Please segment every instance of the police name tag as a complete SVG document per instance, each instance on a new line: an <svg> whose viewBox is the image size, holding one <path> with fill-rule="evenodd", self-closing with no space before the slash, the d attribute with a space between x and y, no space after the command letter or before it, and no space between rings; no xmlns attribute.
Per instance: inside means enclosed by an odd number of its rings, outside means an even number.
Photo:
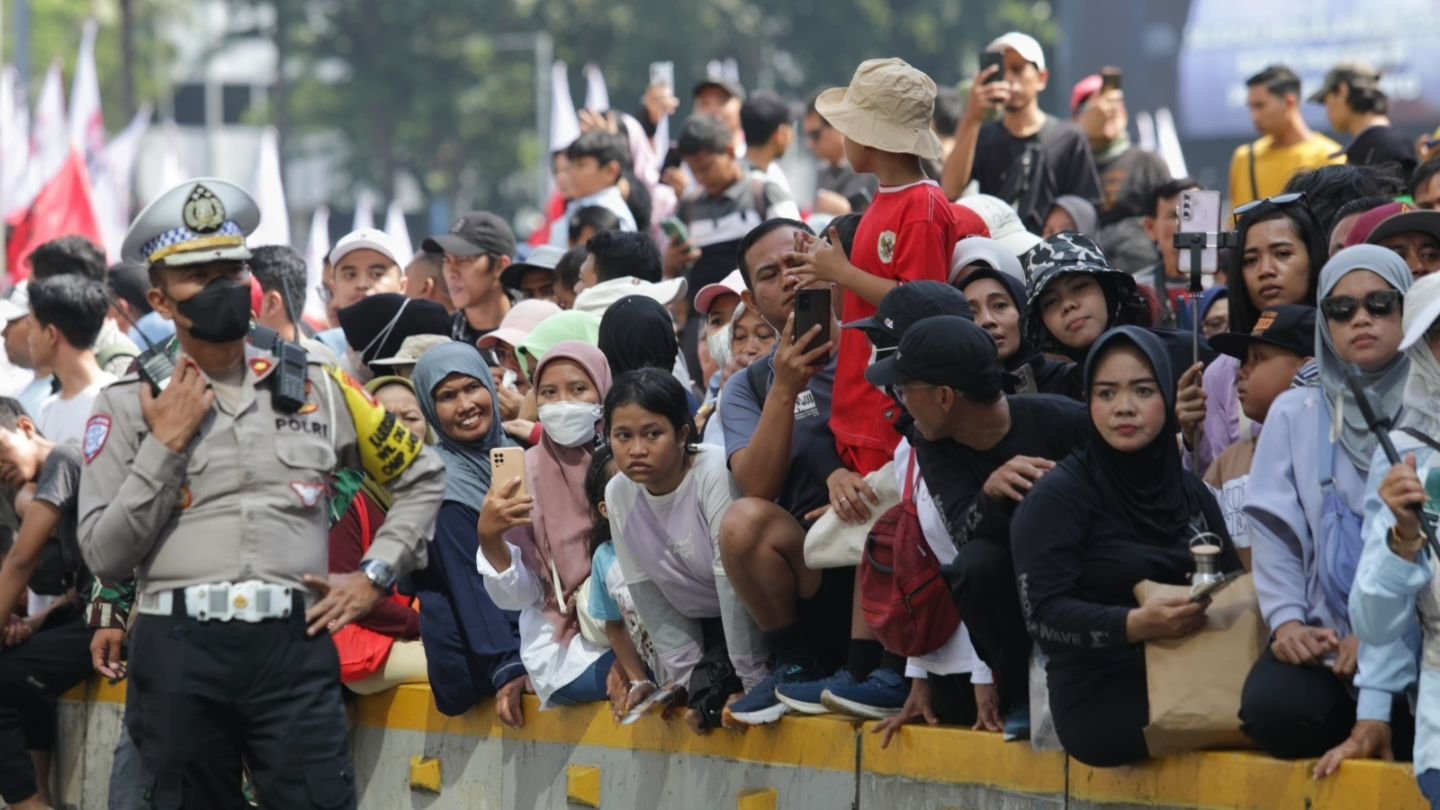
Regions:
<svg viewBox="0 0 1440 810"><path fill-rule="evenodd" d="M818 408L815 402L814 396L811 391L807 390L801 392L797 397L794 412L794 418L797 420L814 417L819 417Z"/></svg>

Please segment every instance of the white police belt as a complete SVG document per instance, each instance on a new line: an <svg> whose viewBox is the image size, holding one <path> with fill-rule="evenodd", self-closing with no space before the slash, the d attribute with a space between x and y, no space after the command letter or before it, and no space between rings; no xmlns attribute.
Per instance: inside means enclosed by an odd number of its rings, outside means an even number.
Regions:
<svg viewBox="0 0 1440 810"><path fill-rule="evenodd" d="M200 621L233 621L257 622L274 619L288 618L292 614L294 588L252 580L237 583L225 582L197 585L183 589L185 615ZM141 594L138 599L138 613L154 615L173 615L177 589Z"/></svg>

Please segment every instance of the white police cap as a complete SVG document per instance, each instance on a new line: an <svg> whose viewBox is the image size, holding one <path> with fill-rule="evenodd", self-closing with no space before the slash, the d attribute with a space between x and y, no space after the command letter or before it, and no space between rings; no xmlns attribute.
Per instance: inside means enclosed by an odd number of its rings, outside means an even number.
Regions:
<svg viewBox="0 0 1440 810"><path fill-rule="evenodd" d="M185 182L165 192L147 206L133 221L122 245L122 259L153 265L177 266L221 260L243 260L251 257L244 240L258 226L260 214L256 203L249 193L237 185L217 178L197 178Z"/></svg>

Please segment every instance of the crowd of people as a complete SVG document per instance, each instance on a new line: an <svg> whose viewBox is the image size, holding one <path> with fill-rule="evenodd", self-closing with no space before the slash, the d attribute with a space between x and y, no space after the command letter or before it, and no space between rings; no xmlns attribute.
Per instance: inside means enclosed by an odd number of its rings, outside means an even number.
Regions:
<svg viewBox="0 0 1440 810"><path fill-rule="evenodd" d="M899 59L872 60L802 109L719 78L702 81L674 146L653 140L677 101L651 92L638 114L587 115L584 135L552 155L557 195L549 223L524 246L498 215L468 212L406 264L385 232L361 229L340 239L325 260L329 323L305 321L306 264L291 247L246 247L260 213L243 188L207 177L173 187L135 218L117 266L83 238L61 238L34 251L28 280L0 302L10 374L0 401L0 507L11 545L0 570L0 794L13 808L46 807L57 695L94 673L130 683L110 807L355 806L343 701L410 683L428 683L440 712L458 716L491 699L502 723L522 727L530 692L541 709L605 702L617 720L653 709L703 735L823 712L876 720L886 745L910 721L966 726L1020 740L1050 732L1073 758L1102 767L1148 758L1147 646L1208 633L1209 596L1137 598L1141 582L1190 587L1197 540L1213 546L1213 575L1247 574L1269 640L1234 698L1243 735L1276 758L1317 758L1320 778L1354 758L1413 758L1421 790L1440 808L1440 605L1425 523L1440 506L1440 164L1393 131L1375 71L1352 63L1334 69L1316 94L1348 149L1304 127L1296 74L1274 65L1247 83L1258 140L1236 150L1230 181L1235 239L1197 296L1177 235L1181 197L1200 186L1129 142L1123 91L1097 73L1074 86L1068 122L1040 111L1046 55L1031 37L1011 32L988 47L1003 60L978 74L967 101ZM796 141L795 122L822 165L818 197L802 214L778 159Z"/></svg>

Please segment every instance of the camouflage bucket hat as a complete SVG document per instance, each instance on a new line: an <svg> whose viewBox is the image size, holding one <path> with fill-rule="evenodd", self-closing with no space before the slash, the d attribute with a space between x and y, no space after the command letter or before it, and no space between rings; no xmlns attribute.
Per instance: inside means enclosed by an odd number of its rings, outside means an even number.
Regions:
<svg viewBox="0 0 1440 810"><path fill-rule="evenodd" d="M1053 236L1041 242L1030 253L1027 265L1028 272L1025 334L1032 345L1047 348L1051 342L1044 325L1039 300L1051 282L1063 275L1079 273L1108 277L1102 284L1113 307L1120 301L1132 297L1136 291L1136 283L1132 275L1114 267L1093 239L1082 234L1065 232Z"/></svg>

